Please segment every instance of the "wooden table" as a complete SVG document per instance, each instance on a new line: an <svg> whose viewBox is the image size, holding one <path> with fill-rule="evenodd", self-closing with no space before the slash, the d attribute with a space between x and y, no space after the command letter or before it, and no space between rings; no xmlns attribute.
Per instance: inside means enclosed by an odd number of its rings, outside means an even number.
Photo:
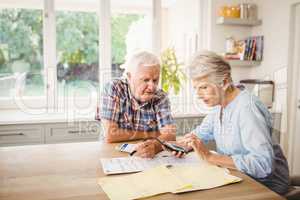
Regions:
<svg viewBox="0 0 300 200"><path fill-rule="evenodd" d="M115 151L114 148L116 144L111 145L100 142L87 142L83 143L73 143L8 147L0 147L0 200L12 200L16 199L21 200L41 200L45 199L58 200L103 200L108 198L97 183L98 178L104 176L99 159L102 157L111 157L124 156L125 154ZM159 195L150 199L180 199L241 200L245 199L250 200L254 199L275 200L284 199L247 176L234 170L233 174L244 179L241 183L234 184L209 190L192 192L178 195L170 194Z"/></svg>

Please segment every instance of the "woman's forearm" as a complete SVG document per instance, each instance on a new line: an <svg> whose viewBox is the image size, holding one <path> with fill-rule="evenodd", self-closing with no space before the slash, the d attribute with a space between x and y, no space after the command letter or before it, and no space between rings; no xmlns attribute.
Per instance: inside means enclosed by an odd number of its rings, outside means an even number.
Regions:
<svg viewBox="0 0 300 200"><path fill-rule="evenodd" d="M209 162L209 163L223 167L229 168L232 169L237 169L234 163L232 158L230 156L220 155L212 153L205 159Z"/></svg>

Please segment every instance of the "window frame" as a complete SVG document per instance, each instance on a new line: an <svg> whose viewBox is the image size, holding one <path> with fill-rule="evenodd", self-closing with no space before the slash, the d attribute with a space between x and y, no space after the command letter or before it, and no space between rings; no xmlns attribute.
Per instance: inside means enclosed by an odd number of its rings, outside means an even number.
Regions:
<svg viewBox="0 0 300 200"><path fill-rule="evenodd" d="M75 103L81 105L85 103L88 98L81 97L77 98L69 97L58 97L58 91L56 57L56 26L55 5L55 1L51 0L43 0L43 39L44 77L45 82L44 86L45 96L21 97L15 96L17 97L0 98L0 109L13 109L30 111L30 109L37 109L45 113L47 110L63 109L72 109L69 105ZM111 65L111 20L110 20L112 11L111 8L111 0L98 0L99 6L97 14L99 18L99 73L98 75L99 79L99 88L96 99L92 99L92 105L98 104L101 85L110 79ZM161 45L161 0L152 0L152 38L153 36L152 48L153 52L160 53ZM67 102L67 108L66 107L66 103Z"/></svg>

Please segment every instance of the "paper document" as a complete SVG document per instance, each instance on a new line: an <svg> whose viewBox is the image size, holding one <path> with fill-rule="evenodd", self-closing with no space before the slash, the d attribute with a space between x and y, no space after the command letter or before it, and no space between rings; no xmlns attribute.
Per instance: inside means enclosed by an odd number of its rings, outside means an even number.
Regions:
<svg viewBox="0 0 300 200"><path fill-rule="evenodd" d="M101 159L102 168L104 173L107 174L119 174L126 173L139 172L156 166L165 165L169 165L192 164L198 163L200 162L198 157L197 156L194 152L188 153L185 157L181 158L177 158L171 154L172 153L165 151L163 151L158 154L152 159L148 158L132 157L107 158L105 158Z"/></svg>
<svg viewBox="0 0 300 200"><path fill-rule="evenodd" d="M125 200L143 198L153 196L155 195L183 189L192 186L184 182L172 174L170 170L165 166L159 166L146 171L134 174L119 176L113 176L100 178L98 181L103 190L111 200Z"/></svg>
<svg viewBox="0 0 300 200"><path fill-rule="evenodd" d="M228 170L206 163L197 164L185 165L178 165L170 167L162 166L152 168L139 173L119 176L109 176L101 178L97 181L103 190L111 200L123 200L144 198L168 192L173 193L179 193L197 190L209 189L232 183L240 182L243 179L230 175Z"/></svg>
<svg viewBox="0 0 300 200"><path fill-rule="evenodd" d="M124 143L118 146L116 146L116 149L119 151L123 152L130 153L134 151L137 145L137 144Z"/></svg>
<svg viewBox="0 0 300 200"><path fill-rule="evenodd" d="M179 166L174 167L170 168L170 171L179 178L184 181L190 183L193 187L181 189L173 191L172 193L179 193L197 190L200 190L209 189L229 184L238 182L242 180L241 178L231 175L227 169L212 165L208 163L202 163L201 165Z"/></svg>

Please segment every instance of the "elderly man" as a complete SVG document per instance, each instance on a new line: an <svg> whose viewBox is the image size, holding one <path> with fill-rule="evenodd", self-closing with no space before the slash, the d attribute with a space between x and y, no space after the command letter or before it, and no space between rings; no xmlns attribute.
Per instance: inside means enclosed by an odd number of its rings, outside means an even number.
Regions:
<svg viewBox="0 0 300 200"><path fill-rule="evenodd" d="M176 130L170 109L169 101L166 93L156 87L158 87L160 72L160 66L158 58L151 53L145 51L134 54L125 65L125 76L121 78L113 80L105 86L101 97L100 116L105 128L106 135L105 137L107 142L116 142L143 139L145 140L136 147L136 155L143 157L152 157L158 152L162 150L161 145L155 140L150 138L158 137L164 140L175 140Z"/></svg>

